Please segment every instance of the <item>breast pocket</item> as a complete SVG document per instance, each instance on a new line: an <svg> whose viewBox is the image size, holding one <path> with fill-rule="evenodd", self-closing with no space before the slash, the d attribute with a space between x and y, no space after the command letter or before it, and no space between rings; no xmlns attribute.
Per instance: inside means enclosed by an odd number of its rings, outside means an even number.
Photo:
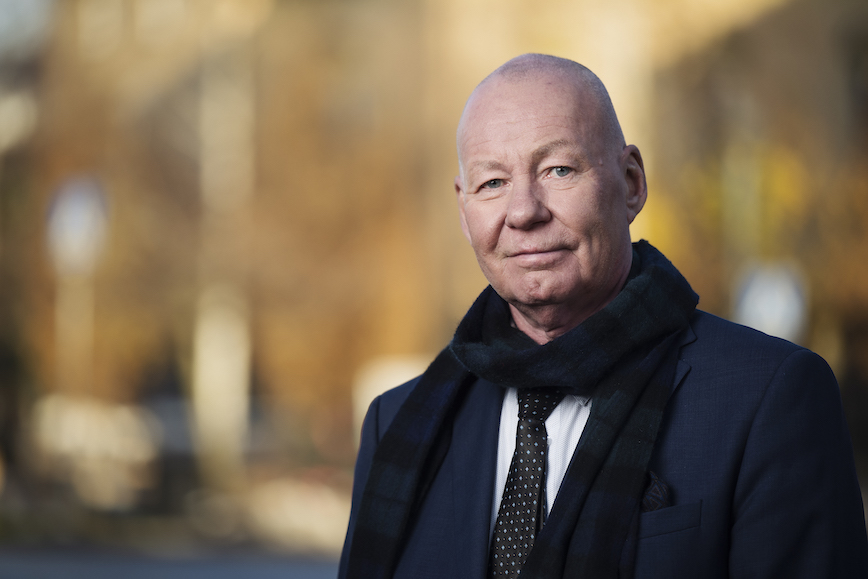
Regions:
<svg viewBox="0 0 868 579"><path fill-rule="evenodd" d="M641 514L639 522L639 538L642 539L677 532L699 526L701 522L701 502L674 506Z"/></svg>
<svg viewBox="0 0 868 579"><path fill-rule="evenodd" d="M635 579L680 579L699 578L700 565L696 559L700 556L699 541L702 510L702 502L680 505L640 514L639 523L639 537L636 556Z"/></svg>

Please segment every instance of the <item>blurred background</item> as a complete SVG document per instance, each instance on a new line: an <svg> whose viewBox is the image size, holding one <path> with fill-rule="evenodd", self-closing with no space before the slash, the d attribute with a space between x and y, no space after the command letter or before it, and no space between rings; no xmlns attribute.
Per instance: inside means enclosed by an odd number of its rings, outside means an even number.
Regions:
<svg viewBox="0 0 868 579"><path fill-rule="evenodd" d="M868 485L868 64L868 3L855 0L436 0L0 0L0 553L111 549L164 557L240 551L335 562L344 536L359 422L372 396L424 370L485 283L458 225L452 182L457 166L453 133L464 102L476 83L501 63L523 52L548 52L580 61L599 74L611 93L628 141L642 149L649 177L649 203L634 225L634 238L648 238L680 268L701 296L701 308L809 346L824 356L838 375L863 484Z"/></svg>

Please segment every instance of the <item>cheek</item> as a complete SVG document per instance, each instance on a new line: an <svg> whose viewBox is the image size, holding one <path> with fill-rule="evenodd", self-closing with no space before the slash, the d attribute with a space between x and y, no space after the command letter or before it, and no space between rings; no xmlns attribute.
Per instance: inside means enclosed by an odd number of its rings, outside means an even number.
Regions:
<svg viewBox="0 0 868 579"><path fill-rule="evenodd" d="M598 238L607 238L619 232L627 221L625 208L618 204L616 195L597 188L589 188L589 190L574 196L569 206L563 207L562 213L570 224L572 229L578 233Z"/></svg>
<svg viewBox="0 0 868 579"><path fill-rule="evenodd" d="M483 211L475 210L477 208L467 208L465 211L465 219L471 243L476 251L490 251L496 246L498 238L499 230L496 225L496 220L493 220L490 215Z"/></svg>

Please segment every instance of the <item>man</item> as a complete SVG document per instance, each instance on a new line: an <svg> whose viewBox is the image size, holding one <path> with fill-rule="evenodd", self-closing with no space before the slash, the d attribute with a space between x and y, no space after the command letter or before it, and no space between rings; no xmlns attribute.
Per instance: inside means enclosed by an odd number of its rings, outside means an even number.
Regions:
<svg viewBox="0 0 868 579"><path fill-rule="evenodd" d="M629 226L647 200L644 167L638 148L625 143L605 88L595 75L577 63L545 55L524 55L508 62L479 84L467 103L458 128L459 175L455 182L462 228L489 283L460 324L452 341L422 376L377 398L366 417L356 470L351 518L339 576L348 578L423 577L640 578L715 578L719 577L816 578L868 577L868 549L861 498L835 379L825 363L810 351L696 310L698 296L665 257L644 241L631 245Z"/></svg>

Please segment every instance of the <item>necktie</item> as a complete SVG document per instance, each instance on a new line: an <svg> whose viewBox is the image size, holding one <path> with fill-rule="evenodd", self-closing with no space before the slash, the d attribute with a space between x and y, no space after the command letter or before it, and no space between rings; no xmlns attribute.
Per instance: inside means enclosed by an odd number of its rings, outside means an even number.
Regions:
<svg viewBox="0 0 868 579"><path fill-rule="evenodd" d="M495 526L490 552L489 567L489 577L493 579L516 578L533 545L535 537L543 525L545 516L545 482L547 435L544 422L564 396L563 392L554 389L538 388L518 389L519 419L516 436L516 447L511 463Z"/></svg>

